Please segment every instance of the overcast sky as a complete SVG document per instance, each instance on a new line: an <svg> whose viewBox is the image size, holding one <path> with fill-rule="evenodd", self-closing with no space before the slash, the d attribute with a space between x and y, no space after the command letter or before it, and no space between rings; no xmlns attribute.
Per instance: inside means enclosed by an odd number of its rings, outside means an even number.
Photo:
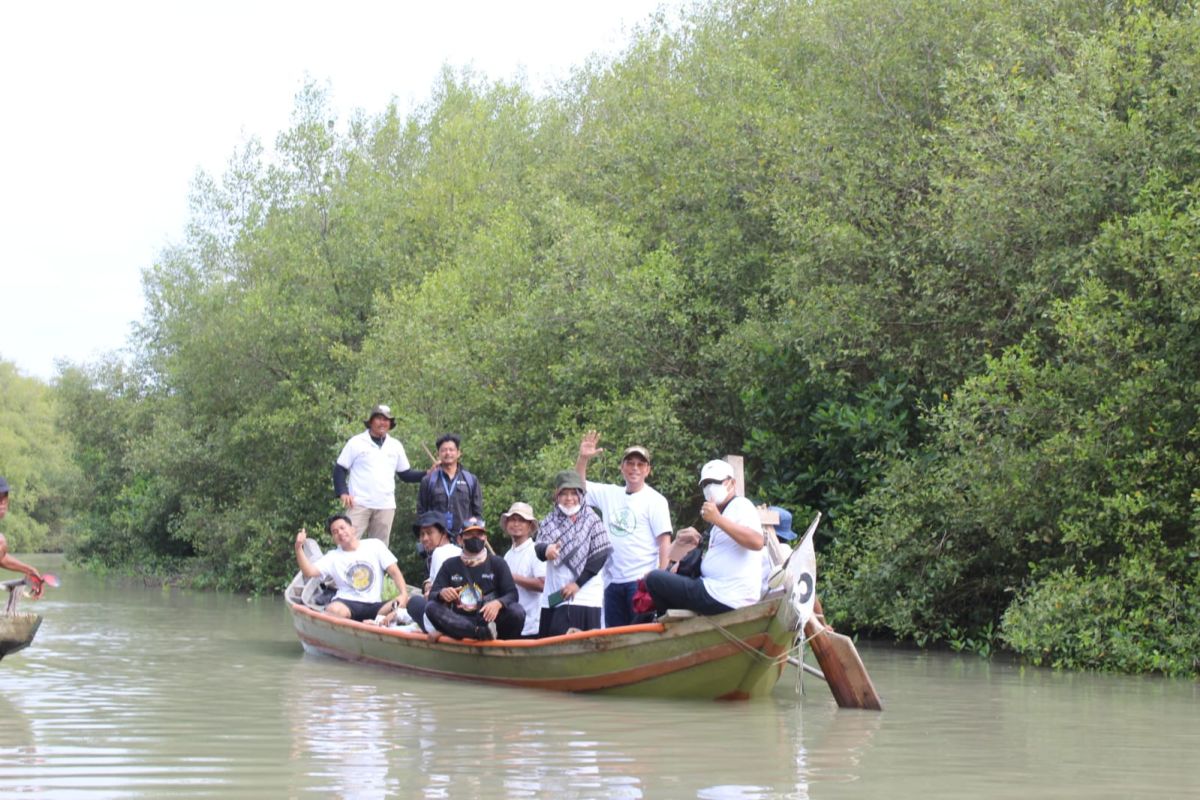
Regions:
<svg viewBox="0 0 1200 800"><path fill-rule="evenodd" d="M615 53L627 43L633 29L660 8L676 16L682 0L517 0L493 2L330 2L255 0L184 2L76 1L41 0L0 4L0 150L4 162L0 189L0 355L27 375L51 379L57 358L83 363L122 346L142 312L141 273L167 244L182 241L190 183L199 169L218 175L239 144L255 135L269 147L288 124L294 97L307 77L326 85L343 121L354 108L378 114L394 96L404 112L425 101L442 65L469 66L494 79L524 75L531 90L555 84L593 53Z"/></svg>

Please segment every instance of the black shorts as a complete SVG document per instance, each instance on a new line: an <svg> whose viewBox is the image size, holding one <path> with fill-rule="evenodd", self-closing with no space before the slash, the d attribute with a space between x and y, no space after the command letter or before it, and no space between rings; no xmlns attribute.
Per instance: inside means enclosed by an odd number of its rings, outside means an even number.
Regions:
<svg viewBox="0 0 1200 800"><path fill-rule="evenodd" d="M351 612L351 618L356 621L374 620L378 614L380 609L385 604L382 602L368 602L356 601L340 598L335 598L335 602L343 603Z"/></svg>

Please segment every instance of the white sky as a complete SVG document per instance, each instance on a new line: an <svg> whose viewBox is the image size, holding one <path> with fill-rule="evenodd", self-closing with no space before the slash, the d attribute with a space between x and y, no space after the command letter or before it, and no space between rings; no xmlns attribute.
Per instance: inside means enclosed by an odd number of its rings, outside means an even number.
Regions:
<svg viewBox="0 0 1200 800"><path fill-rule="evenodd" d="M532 90L556 83L593 53L614 53L628 43L633 29L661 7L676 16L682 0L466 0L434 2L228 0L134 2L130 0L20 0L0 5L0 357L16 364L22 373L48 380L56 373L55 359L86 363L123 346L143 307L140 276L167 244L182 241L190 183L199 169L219 175L235 149L252 135L269 147L288 124L294 98L307 76L330 89L332 102L343 122L355 108L377 115L394 96L405 112L425 101L443 64L469 66L495 80L524 74Z"/></svg>

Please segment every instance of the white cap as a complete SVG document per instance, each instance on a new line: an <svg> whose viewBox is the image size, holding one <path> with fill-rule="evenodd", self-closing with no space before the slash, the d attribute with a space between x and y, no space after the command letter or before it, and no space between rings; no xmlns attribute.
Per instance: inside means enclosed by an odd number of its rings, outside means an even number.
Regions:
<svg viewBox="0 0 1200 800"><path fill-rule="evenodd" d="M701 485L709 481L715 481L722 482L726 480L734 478L734 472L732 466L723 460L713 460L706 463L701 470L700 481Z"/></svg>

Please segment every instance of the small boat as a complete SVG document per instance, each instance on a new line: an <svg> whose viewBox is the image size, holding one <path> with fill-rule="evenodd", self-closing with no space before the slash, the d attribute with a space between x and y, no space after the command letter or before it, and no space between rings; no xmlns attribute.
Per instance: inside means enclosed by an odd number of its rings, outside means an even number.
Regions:
<svg viewBox="0 0 1200 800"><path fill-rule="evenodd" d="M17 579L0 583L0 587L8 590L9 598L4 612L0 614L0 660L10 654L23 649L31 643L43 619L40 615L16 611L16 602L20 592L28 583L27 579Z"/></svg>
<svg viewBox="0 0 1200 800"><path fill-rule="evenodd" d="M433 677L561 691L646 697L742 700L763 697L775 686L792 652L802 620L791 597L797 582L789 570L781 569L761 602L711 617L673 611L658 622L574 633L537 640L460 641L444 638L432 643L425 634L335 618L322 613L314 600L320 580L297 575L284 594L292 621L305 650L348 660L386 666Z"/></svg>

